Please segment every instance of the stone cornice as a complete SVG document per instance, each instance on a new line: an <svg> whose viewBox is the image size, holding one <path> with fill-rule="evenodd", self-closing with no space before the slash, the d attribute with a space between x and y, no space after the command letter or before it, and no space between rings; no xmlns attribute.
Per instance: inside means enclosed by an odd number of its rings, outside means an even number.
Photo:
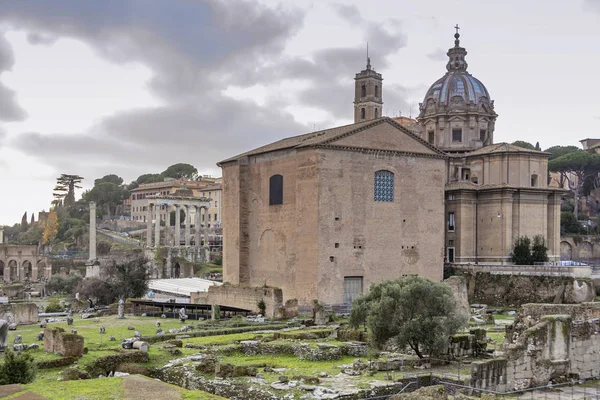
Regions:
<svg viewBox="0 0 600 400"><path fill-rule="evenodd" d="M439 154L432 154L411 152L407 152L392 150L387 150L372 148L367 148L348 146L330 145L324 144L313 146L320 149L336 150L341 151L348 151L369 154L376 154L396 156L404 156L426 158L442 159L446 159L447 156Z"/></svg>

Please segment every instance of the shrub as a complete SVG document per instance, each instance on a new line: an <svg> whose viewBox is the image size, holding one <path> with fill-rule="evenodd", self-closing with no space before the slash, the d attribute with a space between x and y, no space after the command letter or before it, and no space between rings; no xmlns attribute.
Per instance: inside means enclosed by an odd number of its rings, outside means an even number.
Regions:
<svg viewBox="0 0 600 400"><path fill-rule="evenodd" d="M60 304L60 297L56 296L52 296L48 305L46 306L45 311L46 313L63 312L64 310L62 306Z"/></svg>
<svg viewBox="0 0 600 400"><path fill-rule="evenodd" d="M24 352L20 354L16 354L11 349L6 349L4 361L0 366L0 385L13 384L26 384L31 382L35 379L36 373L36 368L33 357L31 354Z"/></svg>
<svg viewBox="0 0 600 400"><path fill-rule="evenodd" d="M112 246L113 245L109 242L105 241L99 241L97 245L97 251L98 255L107 255L110 253Z"/></svg>
<svg viewBox="0 0 600 400"><path fill-rule="evenodd" d="M531 240L526 236L516 238L511 258L512 262L517 265L532 265L531 244Z"/></svg>
<svg viewBox="0 0 600 400"><path fill-rule="evenodd" d="M533 237L532 252L532 262L544 262L548 261L548 254L547 256L548 249L546 245L546 239L541 235L537 235Z"/></svg>
<svg viewBox="0 0 600 400"><path fill-rule="evenodd" d="M67 277L63 277L58 274L53 274L47 284L47 288L49 292L66 293L71 294L77 286L83 279L80 275L72 274L68 275Z"/></svg>
<svg viewBox="0 0 600 400"><path fill-rule="evenodd" d="M265 301L261 299L261 300L258 301L256 305L262 315L264 316L266 312L266 305Z"/></svg>

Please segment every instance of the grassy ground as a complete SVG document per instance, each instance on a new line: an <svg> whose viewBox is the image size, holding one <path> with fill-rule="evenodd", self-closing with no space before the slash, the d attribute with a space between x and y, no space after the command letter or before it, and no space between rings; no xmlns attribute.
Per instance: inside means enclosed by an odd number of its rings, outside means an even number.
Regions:
<svg viewBox="0 0 600 400"><path fill-rule="evenodd" d="M141 398L148 399L149 395L142 396L147 383L151 384L149 389L157 391L157 385L159 393L155 393L153 398L172 398L186 400L220 400L224 398L198 390L191 391L172 385L164 383L158 383L147 378L114 377L116 378L95 379L75 381L36 382L24 386L24 390L5 398L12 399L27 392L31 392L52 400L114 400L137 399ZM133 389L124 387L127 379L136 379L133 385ZM166 392L171 395L166 397Z"/></svg>

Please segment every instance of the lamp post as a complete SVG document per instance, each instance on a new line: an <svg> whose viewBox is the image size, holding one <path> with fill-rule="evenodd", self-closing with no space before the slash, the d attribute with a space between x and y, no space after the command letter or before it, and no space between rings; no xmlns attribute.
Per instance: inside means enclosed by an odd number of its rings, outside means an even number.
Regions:
<svg viewBox="0 0 600 400"><path fill-rule="evenodd" d="M503 216L499 211L497 217L500 218L501 228L501 257L500 255L501 261L501 265L504 265L504 233Z"/></svg>

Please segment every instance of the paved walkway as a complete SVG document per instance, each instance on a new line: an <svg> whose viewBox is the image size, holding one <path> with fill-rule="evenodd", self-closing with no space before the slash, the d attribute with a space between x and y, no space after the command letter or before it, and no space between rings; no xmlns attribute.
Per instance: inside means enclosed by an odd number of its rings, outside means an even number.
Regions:
<svg viewBox="0 0 600 400"><path fill-rule="evenodd" d="M182 393L180 388L174 387L166 383L139 375L123 376L124 400L137 400L141 399L148 400L180 400L182 397Z"/></svg>

